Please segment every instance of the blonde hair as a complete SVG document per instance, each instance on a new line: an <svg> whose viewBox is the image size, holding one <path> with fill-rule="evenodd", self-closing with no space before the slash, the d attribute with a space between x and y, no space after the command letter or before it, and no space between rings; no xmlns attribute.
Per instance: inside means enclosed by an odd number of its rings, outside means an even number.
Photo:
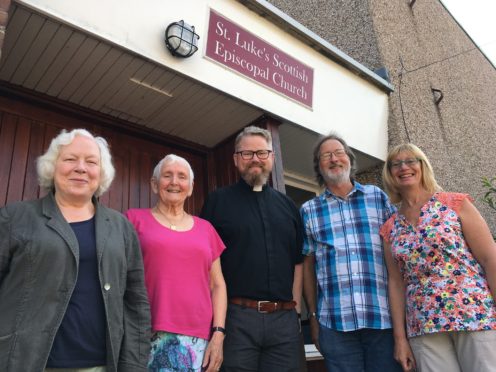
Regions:
<svg viewBox="0 0 496 372"><path fill-rule="evenodd" d="M401 144L390 150L383 168L382 176L385 189L392 203L396 203L400 202L402 198L397 187L397 183L391 173L391 161L401 153L407 153L420 160L421 174L421 186L427 191L433 193L437 191L441 191L442 189L435 180L433 169L426 155L420 148L415 145L410 143Z"/></svg>

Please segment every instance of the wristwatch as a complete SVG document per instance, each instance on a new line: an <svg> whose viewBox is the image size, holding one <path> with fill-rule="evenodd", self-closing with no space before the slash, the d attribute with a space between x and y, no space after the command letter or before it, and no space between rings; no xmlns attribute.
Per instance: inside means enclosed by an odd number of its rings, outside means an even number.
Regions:
<svg viewBox="0 0 496 372"><path fill-rule="evenodd" d="M307 318L310 319L311 317L315 317L315 318L317 317L317 313L315 312L308 312L307 314Z"/></svg>
<svg viewBox="0 0 496 372"><path fill-rule="evenodd" d="M224 334L225 336L226 332L226 329L222 327L218 326L213 326L215 327L212 327L211 331L212 333L216 332L220 332Z"/></svg>

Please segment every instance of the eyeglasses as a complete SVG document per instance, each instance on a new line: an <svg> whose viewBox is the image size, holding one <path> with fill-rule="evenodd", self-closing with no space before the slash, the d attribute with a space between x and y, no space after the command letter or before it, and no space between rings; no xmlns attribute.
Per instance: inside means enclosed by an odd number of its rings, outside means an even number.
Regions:
<svg viewBox="0 0 496 372"><path fill-rule="evenodd" d="M325 161L327 161L331 159L333 154L335 156L338 158L341 158L345 156L346 156L346 151L343 149L339 149L332 152L326 152L319 155L319 159Z"/></svg>
<svg viewBox="0 0 496 372"><path fill-rule="evenodd" d="M238 151L234 153L240 155L241 155L242 159L245 160L249 160L253 159L253 158L256 153L257 158L263 160L270 158L269 157L270 153L272 153L272 150L258 150L256 151L245 150L241 151Z"/></svg>
<svg viewBox="0 0 496 372"><path fill-rule="evenodd" d="M409 167L411 167L417 164L422 160L418 158L409 158L409 159L394 161L389 162L389 165L390 169L397 169L401 168L403 164L404 164Z"/></svg>

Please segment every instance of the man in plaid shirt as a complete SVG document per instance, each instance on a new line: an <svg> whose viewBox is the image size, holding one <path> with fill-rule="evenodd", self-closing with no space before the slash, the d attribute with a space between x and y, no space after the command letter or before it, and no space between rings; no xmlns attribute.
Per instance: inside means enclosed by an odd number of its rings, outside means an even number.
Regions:
<svg viewBox="0 0 496 372"><path fill-rule="evenodd" d="M361 185L353 179L355 168L355 156L344 140L334 133L320 139L314 149L314 169L320 185L325 187L325 192L302 205L301 211L305 232L304 249L304 293L307 304L312 339L323 355L328 371L348 372L379 372L401 371L401 367L393 358L394 344L387 289L387 274L379 228L396 211L382 190L372 185Z"/></svg>

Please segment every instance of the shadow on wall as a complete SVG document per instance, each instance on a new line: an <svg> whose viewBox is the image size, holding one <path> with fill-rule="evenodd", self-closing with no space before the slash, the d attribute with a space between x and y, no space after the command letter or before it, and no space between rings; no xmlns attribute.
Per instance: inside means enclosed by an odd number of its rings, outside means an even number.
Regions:
<svg viewBox="0 0 496 372"><path fill-rule="evenodd" d="M485 189L486 189L486 193L484 195L481 200L486 204L494 211L496 212L496 177L488 178L489 177L485 177L482 179L482 183ZM496 231L493 235L494 240L496 241ZM492 227L492 231L494 232L495 231L494 227Z"/></svg>

